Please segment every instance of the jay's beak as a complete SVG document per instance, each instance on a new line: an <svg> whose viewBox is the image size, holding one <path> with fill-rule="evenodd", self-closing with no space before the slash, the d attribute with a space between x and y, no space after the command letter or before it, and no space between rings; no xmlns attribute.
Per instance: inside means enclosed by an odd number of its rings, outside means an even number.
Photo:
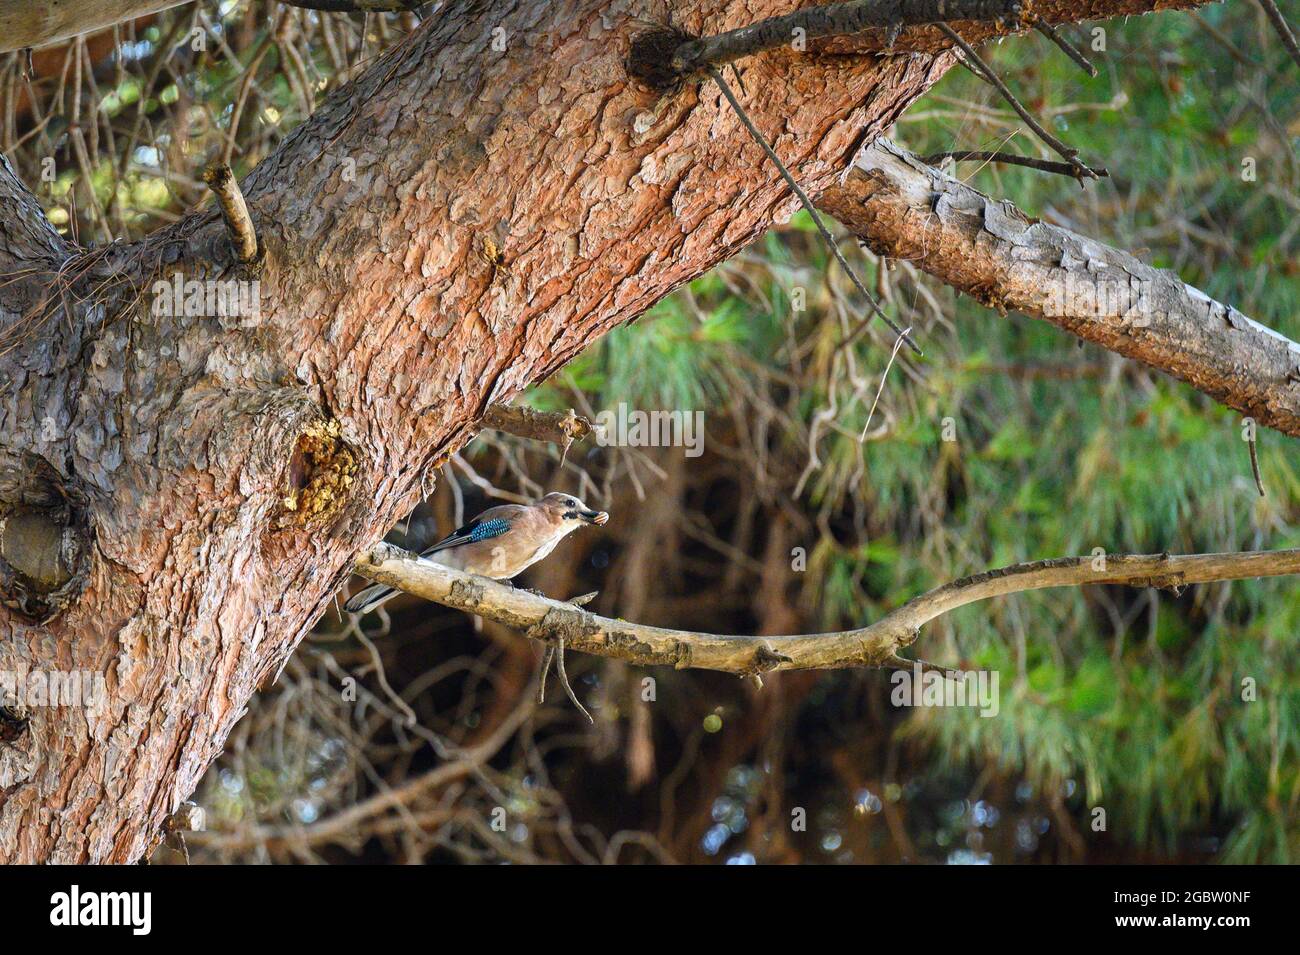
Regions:
<svg viewBox="0 0 1300 955"><path fill-rule="evenodd" d="M597 525L598 526L603 525L608 521L609 517L608 513L603 511L595 511L585 510L579 512L583 520L589 524Z"/></svg>

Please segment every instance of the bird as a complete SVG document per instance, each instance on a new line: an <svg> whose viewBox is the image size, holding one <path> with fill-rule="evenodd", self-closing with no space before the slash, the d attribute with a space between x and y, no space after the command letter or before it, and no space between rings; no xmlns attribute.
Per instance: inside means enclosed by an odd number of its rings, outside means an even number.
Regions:
<svg viewBox="0 0 1300 955"><path fill-rule="evenodd" d="M452 568L499 580L510 580L527 568L548 556L565 536L584 526L606 524L610 514L589 508L577 497L563 492L551 492L529 505L507 504L488 508L471 521L421 552L421 557ZM399 592L392 587L377 584L366 588L349 599L343 607L347 612L362 614L370 612Z"/></svg>

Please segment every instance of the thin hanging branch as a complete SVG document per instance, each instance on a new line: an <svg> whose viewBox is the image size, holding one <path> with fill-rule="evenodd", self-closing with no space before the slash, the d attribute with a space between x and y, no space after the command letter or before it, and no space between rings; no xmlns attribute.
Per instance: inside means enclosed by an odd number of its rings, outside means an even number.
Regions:
<svg viewBox="0 0 1300 955"><path fill-rule="evenodd" d="M875 315L879 316L917 355L922 354L921 350L908 333L891 320L844 257L810 199L741 106L730 87L716 67L710 65L705 68L714 80L750 135L762 148L767 156L778 168L782 176L808 212L826 245L860 293L865 296Z"/></svg>
<svg viewBox="0 0 1300 955"><path fill-rule="evenodd" d="M1288 52L1297 65L1300 66L1300 45L1290 27L1277 6L1274 0L1258 0L1259 4L1271 22Z"/></svg>
<svg viewBox="0 0 1300 955"><path fill-rule="evenodd" d="M1021 166L1051 173L1069 176L1078 179L1082 177L1077 165L1000 152L976 151L946 151L927 155L920 160L928 165L939 166L944 160L992 162ZM1109 177L1108 169L1098 167L1094 170L1099 177Z"/></svg>
<svg viewBox="0 0 1300 955"><path fill-rule="evenodd" d="M1260 496L1262 497L1266 496L1259 464L1257 449L1257 436L1253 429L1252 429L1247 440L1249 448L1249 454L1254 482Z"/></svg>
<svg viewBox="0 0 1300 955"><path fill-rule="evenodd" d="M1019 101L1001 79L966 41L945 23L939 23L936 27L959 47L969 62L975 66L983 76L1003 97L1034 132L1044 142L1078 170L1080 175L1092 178L1100 178L1099 173L1077 159L1079 151L1069 146L1048 132Z"/></svg>
<svg viewBox="0 0 1300 955"><path fill-rule="evenodd" d="M849 631L781 636L724 635L648 626L596 615L576 606L423 560L390 544L381 543L360 559L354 569L360 575L411 594L522 630L530 638L588 653L625 660L637 664L709 669L749 676L777 670L896 666L905 662L899 652L916 640L923 625L960 607L997 596L1053 587L1111 584L1179 590L1184 586L1215 581L1300 574L1300 550L1189 555L1116 555L1057 558L1013 565L958 579L917 596L869 626Z"/></svg>
<svg viewBox="0 0 1300 955"><path fill-rule="evenodd" d="M1048 38L1069 57L1092 77L1096 77L1098 73L1097 69L1080 50L1071 43L1052 26L1043 20L1036 20L1033 27Z"/></svg>

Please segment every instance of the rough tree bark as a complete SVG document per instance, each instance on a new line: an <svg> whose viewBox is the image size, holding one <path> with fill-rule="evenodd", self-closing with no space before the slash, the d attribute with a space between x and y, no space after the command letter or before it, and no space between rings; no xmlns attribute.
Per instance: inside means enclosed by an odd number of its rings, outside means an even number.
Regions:
<svg viewBox="0 0 1300 955"><path fill-rule="evenodd" d="M7 166L0 167L0 672L87 671L105 675L108 695L95 710L44 707L0 714L0 861L131 862L145 854L214 758L253 692L273 678L363 552L418 498L425 476L472 434L484 409L550 374L598 336L735 252L796 208L792 197L709 84L660 95L629 79L623 66L633 37L645 30L644 4L614 0L452 2L321 108L242 184L264 257L252 272L238 265L218 213L204 210L140 242L86 251L65 247ZM946 53L885 58L808 56L778 49L739 64L745 105L801 181L818 192L846 168L863 139L881 131L954 62ZM155 309L154 283L180 273L188 280L260 280L260 315L227 317ZM716 32L792 9L790 0L674 0L672 22L694 33ZM1166 6L1119 1L1036 4L1056 17Z"/></svg>

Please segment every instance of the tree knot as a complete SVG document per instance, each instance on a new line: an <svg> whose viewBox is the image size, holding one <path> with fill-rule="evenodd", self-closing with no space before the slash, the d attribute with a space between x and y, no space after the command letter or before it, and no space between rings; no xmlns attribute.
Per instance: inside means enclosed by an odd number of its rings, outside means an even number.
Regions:
<svg viewBox="0 0 1300 955"><path fill-rule="evenodd" d="M551 607L541 619L527 629L526 634L529 638L547 642L563 640L567 644L595 635L600 632L600 628L586 611L576 608L567 608Z"/></svg>
<svg viewBox="0 0 1300 955"><path fill-rule="evenodd" d="M481 602L485 593L483 585L473 581L456 580L452 583L449 595L452 601L459 604L464 608L471 609L477 607Z"/></svg>
<svg viewBox="0 0 1300 955"><path fill-rule="evenodd" d="M793 663L793 659L787 655L774 650L765 643L759 643L751 660L742 673L743 676L757 676L777 668L784 663Z"/></svg>

